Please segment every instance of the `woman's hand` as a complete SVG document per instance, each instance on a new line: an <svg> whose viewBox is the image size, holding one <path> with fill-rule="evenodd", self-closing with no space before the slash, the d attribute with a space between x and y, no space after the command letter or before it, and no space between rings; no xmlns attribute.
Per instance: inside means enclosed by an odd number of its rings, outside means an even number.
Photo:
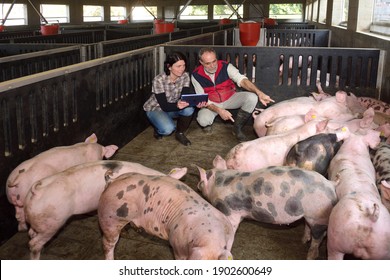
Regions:
<svg viewBox="0 0 390 280"><path fill-rule="evenodd" d="M189 103L185 101L179 100L177 103L177 108L181 109L180 110L185 108L189 106Z"/></svg>

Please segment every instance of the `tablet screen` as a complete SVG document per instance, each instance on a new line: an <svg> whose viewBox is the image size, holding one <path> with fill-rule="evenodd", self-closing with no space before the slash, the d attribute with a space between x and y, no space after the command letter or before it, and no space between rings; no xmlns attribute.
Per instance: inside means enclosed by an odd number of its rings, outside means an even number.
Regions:
<svg viewBox="0 0 390 280"><path fill-rule="evenodd" d="M190 105L191 106L195 106L202 102L207 102L208 100L208 95L206 94L186 94L181 96L181 100L188 102Z"/></svg>

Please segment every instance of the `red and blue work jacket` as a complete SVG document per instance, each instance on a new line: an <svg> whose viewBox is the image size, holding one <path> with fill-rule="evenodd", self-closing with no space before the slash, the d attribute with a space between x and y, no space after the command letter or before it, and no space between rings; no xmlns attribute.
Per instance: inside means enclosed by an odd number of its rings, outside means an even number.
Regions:
<svg viewBox="0 0 390 280"><path fill-rule="evenodd" d="M209 100L214 102L219 103L223 102L229 99L236 91L236 87L233 81L229 78L227 69L229 64L225 61L219 60L218 62L218 66L217 70L215 74L215 84L211 79L205 72L202 65L198 66L193 72L193 76L199 83L203 87L204 91L208 96Z"/></svg>

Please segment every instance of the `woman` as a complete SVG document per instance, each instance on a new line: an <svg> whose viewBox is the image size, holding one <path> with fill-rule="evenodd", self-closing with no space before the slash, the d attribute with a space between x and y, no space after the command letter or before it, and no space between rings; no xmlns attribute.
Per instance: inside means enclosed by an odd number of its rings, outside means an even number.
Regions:
<svg viewBox="0 0 390 280"><path fill-rule="evenodd" d="M166 56L166 60L164 63L164 72L156 76L153 80L151 97L146 101L143 107L149 120L154 127L154 137L161 140L163 136L169 135L176 130L175 137L180 143L186 146L191 145L191 143L184 134L190 125L195 108L193 107L189 107L189 103L180 100L181 94L190 93L190 79L189 75L186 71L186 58L181 52L175 52ZM175 125L174 119L177 118L177 125Z"/></svg>

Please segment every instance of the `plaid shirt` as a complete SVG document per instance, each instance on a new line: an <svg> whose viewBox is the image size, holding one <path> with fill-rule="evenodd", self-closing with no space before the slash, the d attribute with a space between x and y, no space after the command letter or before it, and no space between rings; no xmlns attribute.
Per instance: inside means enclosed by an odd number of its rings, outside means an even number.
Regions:
<svg viewBox="0 0 390 280"><path fill-rule="evenodd" d="M162 110L155 96L155 94L165 93L168 103L176 103L180 98L183 87L189 87L190 83L190 79L189 75L186 71L182 76L178 77L174 84L172 83L167 75L164 73L158 75L153 79L152 90L152 94L149 99L145 102L143 107L145 111L149 111Z"/></svg>

